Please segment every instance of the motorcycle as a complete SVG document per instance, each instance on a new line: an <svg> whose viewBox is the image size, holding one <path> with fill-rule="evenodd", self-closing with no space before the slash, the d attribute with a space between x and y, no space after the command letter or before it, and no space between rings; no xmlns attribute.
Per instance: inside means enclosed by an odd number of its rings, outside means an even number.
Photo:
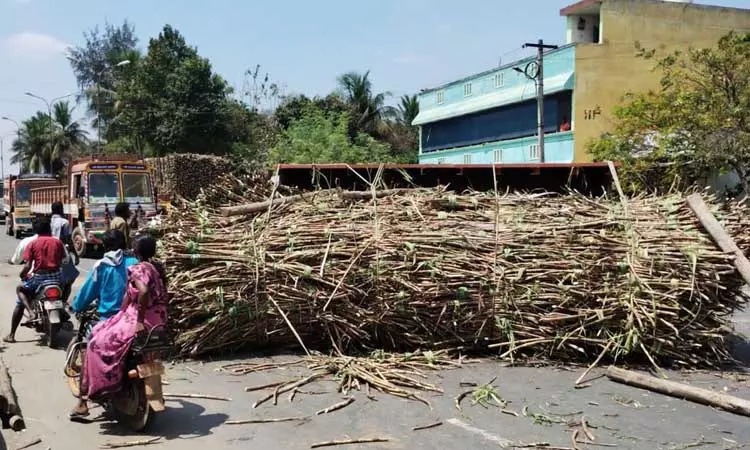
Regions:
<svg viewBox="0 0 750 450"><path fill-rule="evenodd" d="M65 324L69 323L69 316L65 310L65 290L61 283L49 283L40 286L30 303L31 308L35 311L37 319L24 324L24 326L32 328L37 332L45 335L47 345L51 348L54 348L58 334Z"/></svg>
<svg viewBox="0 0 750 450"><path fill-rule="evenodd" d="M161 359L171 348L166 332L160 328L139 334L135 339L126 357L120 389L116 392L91 400L103 407L106 415L135 432L141 432L148 426L154 413L161 412L166 409L163 397L161 376L165 372ZM90 332L99 320L95 306L77 315L79 326L76 336L70 343L67 350L64 372L68 379L68 386L74 397L80 398L80 375Z"/></svg>

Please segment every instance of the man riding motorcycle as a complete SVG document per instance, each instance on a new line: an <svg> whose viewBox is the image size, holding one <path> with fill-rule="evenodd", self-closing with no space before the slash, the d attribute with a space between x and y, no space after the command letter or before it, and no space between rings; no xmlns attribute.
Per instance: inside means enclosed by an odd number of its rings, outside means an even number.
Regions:
<svg viewBox="0 0 750 450"><path fill-rule="evenodd" d="M104 257L95 263L84 284L75 297L71 305L71 310L75 313L79 313L85 310L94 300L98 299L98 313L100 320L104 320L116 314L119 310L125 290L127 279L127 268L139 262L136 257L126 253L127 249L126 238L119 230L110 230L104 233L102 241L105 248Z"/></svg>
<svg viewBox="0 0 750 450"><path fill-rule="evenodd" d="M24 312L27 308L31 315L31 322L35 321L37 317L30 305L29 301L40 287L47 283L61 283L61 269L66 253L63 242L52 236L50 219L45 217L35 218L34 227L37 237L29 241L23 252L24 267L20 274L22 282L17 288L18 297L12 317L10 334L3 339L8 343L14 343L17 329L23 317Z"/></svg>

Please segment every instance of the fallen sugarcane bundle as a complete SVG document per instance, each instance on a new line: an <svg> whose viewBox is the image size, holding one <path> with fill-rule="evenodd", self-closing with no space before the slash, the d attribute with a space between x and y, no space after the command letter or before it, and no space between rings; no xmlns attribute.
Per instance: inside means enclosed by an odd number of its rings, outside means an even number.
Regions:
<svg viewBox="0 0 750 450"><path fill-rule="evenodd" d="M740 290L743 283L732 265L732 257L720 251L703 231L682 197L646 197L629 200L626 210L619 202L578 196L473 194L456 195L441 189L401 191L359 199L336 190L320 191L289 201L270 202L252 214L224 217L220 208L260 202L268 199L267 185L257 189L230 178L172 216L164 243L173 296L171 313L180 352L192 356L244 348L296 346L333 348L341 353L368 348L402 350L454 348L486 352L490 350L508 358L527 357L588 361L602 354L608 359L639 359L690 366L716 365L726 360L727 316L746 301ZM731 233L747 232L747 224L730 211L721 216Z"/></svg>

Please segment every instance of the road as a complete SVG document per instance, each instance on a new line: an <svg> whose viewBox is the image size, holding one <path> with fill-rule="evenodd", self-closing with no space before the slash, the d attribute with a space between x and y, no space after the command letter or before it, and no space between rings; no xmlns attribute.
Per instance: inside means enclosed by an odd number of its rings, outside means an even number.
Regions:
<svg viewBox="0 0 750 450"><path fill-rule="evenodd" d="M283 423L227 425L225 420L250 419L308 415L342 400L332 382L322 382L308 389L327 393L320 395L298 395L292 404L282 395L277 406L267 404L252 410L252 403L263 394L244 392L244 387L288 379L307 373L303 368L272 371L237 377L216 370L227 361L173 363L167 370L165 392L225 396L231 400L168 399L168 410L157 417L148 435L163 438L152 448L191 450L236 448L307 449L315 442L360 437L389 437L391 442L336 447L350 449L491 449L507 444L545 442L553 446L572 448L572 429L566 422L585 418L598 443L625 449L721 449L738 448L750 442L750 428L746 418L679 400L613 383L598 377L585 389L572 388L583 368L509 368L495 362L482 362L430 375L431 381L444 388L444 394L426 395L433 407L377 394L372 402L362 393L354 393L356 402L338 412L317 416L307 423ZM30 449L95 449L106 443L141 440L145 437L133 435L110 423L71 424L66 414L74 404L62 373L64 351L42 347L33 331L21 329L16 344L2 346L0 355L8 366L28 427L21 433L2 431L10 450L38 438L43 441ZM464 401L463 412L456 411L453 398L466 388L459 387L461 382L485 383L495 377L498 395L508 402L507 409L528 414L516 417L494 408L472 407L470 398ZM674 373L672 378L750 398L746 375L735 373ZM4 263L0 265L0 288L7 294L6 306L0 309L0 329L6 334L13 305L13 291L19 268ZM6 259L18 242L5 236L0 238L0 257ZM443 425L423 431L412 431L412 427L438 422ZM84 260L80 267L85 271L92 267L92 260ZM578 444L581 449L608 448ZM740 317L740 324L744 329L750 322ZM275 357L277 363L292 357ZM255 357L253 363L267 360Z"/></svg>

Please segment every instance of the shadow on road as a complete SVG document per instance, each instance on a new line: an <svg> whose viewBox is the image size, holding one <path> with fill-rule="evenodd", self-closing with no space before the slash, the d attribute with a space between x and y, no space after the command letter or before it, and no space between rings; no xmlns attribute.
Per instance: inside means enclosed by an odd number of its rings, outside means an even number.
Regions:
<svg viewBox="0 0 750 450"><path fill-rule="evenodd" d="M156 437L161 437L167 440L182 439L192 439L210 435L213 429L223 424L229 417L225 414L204 414L205 408L197 404L182 400L171 400L167 401L167 410L154 416L145 435ZM114 435L120 435L128 433L120 424L110 422L102 424L102 433Z"/></svg>

